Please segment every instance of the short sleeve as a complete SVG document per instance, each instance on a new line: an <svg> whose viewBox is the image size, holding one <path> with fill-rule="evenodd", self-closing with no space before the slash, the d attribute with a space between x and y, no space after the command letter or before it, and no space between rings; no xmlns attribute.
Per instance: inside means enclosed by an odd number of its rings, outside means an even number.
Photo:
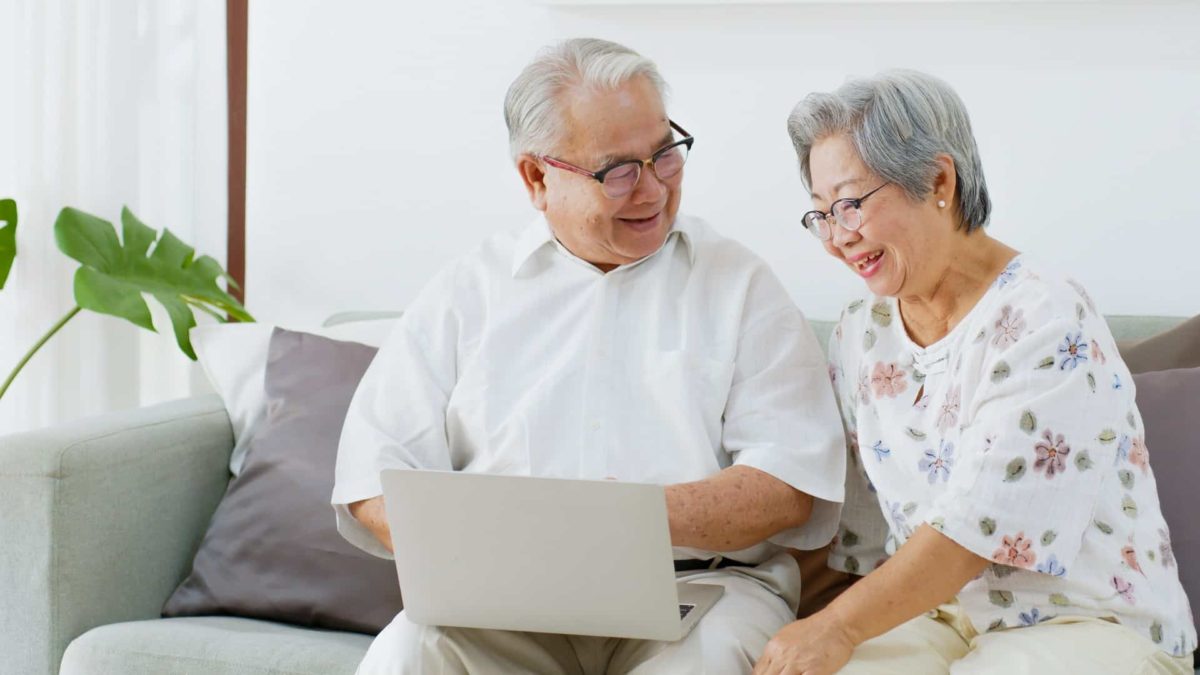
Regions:
<svg viewBox="0 0 1200 675"><path fill-rule="evenodd" d="M825 546L835 535L843 494L845 463L844 437L838 421L836 408L819 342L801 312L794 306L773 275L764 275L757 293L752 293L749 301L776 308L761 314L740 333L733 378L726 404L721 442L735 464L756 468L815 498L811 516L803 526L776 534L768 540L782 546L808 550Z"/></svg>
<svg viewBox="0 0 1200 675"><path fill-rule="evenodd" d="M885 548L889 528L880 510L878 498L862 466L857 442L856 405L856 381L846 373L857 373L856 360L847 354L846 334L850 331L847 311L843 315L829 340L829 372L834 388L846 439L847 465L844 502L837 534L827 563L832 569L863 576L888 558Z"/></svg>
<svg viewBox="0 0 1200 675"><path fill-rule="evenodd" d="M393 468L451 469L445 426L445 409L456 378L457 321L453 308L453 275L447 270L428 285L406 311L364 375L350 403L340 438L332 497L339 532L353 545L382 558L391 556L362 524L350 515L347 505L382 494L381 471Z"/></svg>
<svg viewBox="0 0 1200 675"><path fill-rule="evenodd" d="M1106 428L1115 427L1123 415L1120 396L1098 376L1088 355L1091 336L1085 322L1072 319L1048 319L1003 351L989 351L981 381L965 411L961 448L945 448L961 461L926 515L927 522L975 554L1000 564L1058 575L1071 568L1079 552L1099 496L1104 467L1112 464L1116 452Z"/></svg>

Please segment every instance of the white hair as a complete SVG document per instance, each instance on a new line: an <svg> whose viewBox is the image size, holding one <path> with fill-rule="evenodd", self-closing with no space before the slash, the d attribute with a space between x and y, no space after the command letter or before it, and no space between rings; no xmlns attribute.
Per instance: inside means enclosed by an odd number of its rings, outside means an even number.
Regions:
<svg viewBox="0 0 1200 675"><path fill-rule="evenodd" d="M864 163L880 177L901 187L911 199L923 199L930 194L939 167L935 156L945 153L953 159L957 176L957 195L960 225L969 231L986 226L990 216L991 204L976 143L964 104L948 84L930 75L910 70L889 70L872 77L850 80L832 93L811 93L795 106L788 119L788 130L800 162L802 178L808 190L812 187L809 157L813 144L826 137L844 133L850 138Z"/></svg>
<svg viewBox="0 0 1200 675"><path fill-rule="evenodd" d="M505 97L504 114L509 133L511 155L515 158L524 153L543 155L550 153L565 131L559 97L566 88L574 86L606 90L616 89L637 76L646 77L661 97L665 97L666 85L653 62L628 48L610 41L588 38L577 38L564 41L543 49L533 61L527 65L510 86Z"/></svg>

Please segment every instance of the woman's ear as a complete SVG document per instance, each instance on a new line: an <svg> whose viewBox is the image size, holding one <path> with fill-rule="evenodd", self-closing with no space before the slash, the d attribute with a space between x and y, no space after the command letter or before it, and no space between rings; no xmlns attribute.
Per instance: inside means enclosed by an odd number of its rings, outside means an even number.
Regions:
<svg viewBox="0 0 1200 675"><path fill-rule="evenodd" d="M934 177L932 200L941 209L954 207L954 200L957 188L957 175L954 160L947 154L941 153L934 158L938 166L938 170Z"/></svg>
<svg viewBox="0 0 1200 675"><path fill-rule="evenodd" d="M517 156L516 165L531 202L536 209L543 212L546 210L547 200L545 180L545 169L541 161L534 155L526 153Z"/></svg>

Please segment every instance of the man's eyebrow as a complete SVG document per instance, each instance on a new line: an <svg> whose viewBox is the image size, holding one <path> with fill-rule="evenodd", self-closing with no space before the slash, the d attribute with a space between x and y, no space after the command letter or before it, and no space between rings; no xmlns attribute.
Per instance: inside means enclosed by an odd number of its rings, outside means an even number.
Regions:
<svg viewBox="0 0 1200 675"><path fill-rule="evenodd" d="M833 194L835 194L845 186L851 184L865 182L860 178L854 177L842 181L836 184L833 188ZM810 193L810 197L817 200L826 201L825 199L821 197L817 192Z"/></svg>
<svg viewBox="0 0 1200 675"><path fill-rule="evenodd" d="M644 159L639 157L611 155L612 154L603 156L597 160L597 165L603 168L619 162ZM657 145L654 152L676 141L673 132L669 129Z"/></svg>

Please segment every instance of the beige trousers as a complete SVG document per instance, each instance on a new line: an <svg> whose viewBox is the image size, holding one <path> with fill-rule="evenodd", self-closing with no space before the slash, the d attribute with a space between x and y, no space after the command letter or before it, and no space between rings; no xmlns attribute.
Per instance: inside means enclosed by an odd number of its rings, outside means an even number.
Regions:
<svg viewBox="0 0 1200 675"><path fill-rule="evenodd" d="M1148 675L1152 674L1193 675L1192 656L1173 657L1162 651L1148 639L1128 628L1102 619L1082 617L1057 617L1036 625L978 634L962 615L957 605L943 605L935 616L923 615L860 645L845 668L840 672L844 675L905 675L912 673L935 675L1025 675L1056 673L1085 673L1089 675Z"/></svg>
<svg viewBox="0 0 1200 675"><path fill-rule="evenodd" d="M357 672L361 675L479 675L728 675L749 674L769 639L783 626L794 620L800 585L799 573L795 560L783 553L754 568L727 568L710 572L688 573L679 576L724 586L725 594L683 640L667 642L492 630L422 626L413 623L402 612L375 638Z"/></svg>

